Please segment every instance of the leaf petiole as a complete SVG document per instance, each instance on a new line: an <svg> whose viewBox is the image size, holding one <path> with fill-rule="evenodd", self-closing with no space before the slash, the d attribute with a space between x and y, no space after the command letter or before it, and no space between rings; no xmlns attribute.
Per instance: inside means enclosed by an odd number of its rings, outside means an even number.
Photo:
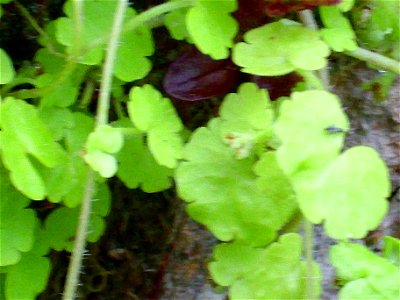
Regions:
<svg viewBox="0 0 400 300"><path fill-rule="evenodd" d="M353 51L347 51L343 53L347 54L347 55L358 59L374 65L379 68L396 73L396 74L400 74L400 62L380 54L375 52L370 51L366 49L360 48L357 49Z"/></svg>

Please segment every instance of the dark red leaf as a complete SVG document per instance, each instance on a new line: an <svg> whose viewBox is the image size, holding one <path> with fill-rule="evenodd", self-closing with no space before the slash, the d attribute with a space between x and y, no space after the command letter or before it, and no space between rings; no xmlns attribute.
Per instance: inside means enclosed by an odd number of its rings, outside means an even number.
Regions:
<svg viewBox="0 0 400 300"><path fill-rule="evenodd" d="M291 90L298 82L303 81L303 78L296 73L291 73L286 75L269 77L252 75L250 80L257 84L260 88L264 88L268 90L271 100L274 100L282 96L288 96L291 94Z"/></svg>
<svg viewBox="0 0 400 300"><path fill-rule="evenodd" d="M181 56L171 63L164 78L163 86L166 93L172 97L180 100L193 101L208 99L212 97L224 95L230 91L237 84L239 71L237 67L228 59L224 60L214 60L195 49L194 49Z"/></svg>
<svg viewBox="0 0 400 300"><path fill-rule="evenodd" d="M265 0L238 0L238 8L233 14L233 15L239 23L240 29L244 31L261 26L272 20L266 15L267 4Z"/></svg>
<svg viewBox="0 0 400 300"><path fill-rule="evenodd" d="M264 0L268 3L265 8L265 12L268 16L273 17L282 16L288 13L302 10L307 9L311 9L319 6L326 5L333 5L337 4L341 2L341 0Z"/></svg>

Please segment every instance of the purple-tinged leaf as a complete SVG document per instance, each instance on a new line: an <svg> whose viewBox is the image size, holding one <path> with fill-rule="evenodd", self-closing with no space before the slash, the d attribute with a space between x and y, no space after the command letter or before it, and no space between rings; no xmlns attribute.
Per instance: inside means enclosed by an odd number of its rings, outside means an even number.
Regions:
<svg viewBox="0 0 400 300"><path fill-rule="evenodd" d="M257 84L259 88L263 88L267 89L271 100L274 100L280 97L284 96L288 96L291 94L291 90L298 82L303 81L302 77L295 73L291 73L286 75L280 76L263 76L251 75L251 81Z"/></svg>
<svg viewBox="0 0 400 300"><path fill-rule="evenodd" d="M214 60L196 50L192 50L179 57L169 66L163 83L165 92L172 97L176 99L188 101L196 101L226 94L237 84L239 71L237 67L228 59L224 60Z"/></svg>

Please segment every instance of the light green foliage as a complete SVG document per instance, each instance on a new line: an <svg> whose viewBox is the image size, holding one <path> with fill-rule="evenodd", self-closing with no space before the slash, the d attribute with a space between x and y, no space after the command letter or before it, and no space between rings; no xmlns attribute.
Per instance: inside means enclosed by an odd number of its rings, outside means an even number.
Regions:
<svg viewBox="0 0 400 300"><path fill-rule="evenodd" d="M318 196L312 206L305 212L307 216L313 216L312 221L319 223L323 219L325 219L325 230L329 236L336 239L359 238L363 238L371 230L377 227L387 212L388 204L386 197L390 195L390 180L387 168L377 152L372 148L362 146L358 146L349 149L341 155L326 170L321 176L321 180L319 189ZM340 210L336 209L340 206Z"/></svg>
<svg viewBox="0 0 400 300"><path fill-rule="evenodd" d="M387 260L396 265L400 267L400 240L396 238L389 236L385 236L384 239L384 244L383 255Z"/></svg>
<svg viewBox="0 0 400 300"><path fill-rule="evenodd" d="M81 202L86 182L86 176L88 171L88 167L82 158L84 146L88 136L93 129L94 125L94 119L82 113L72 113L72 120L69 120L73 125L65 129L63 137L66 146L67 158L63 163L54 168L41 168L41 173L46 185L49 200L53 202L58 202L63 201L66 206L71 207L75 207Z"/></svg>
<svg viewBox="0 0 400 300"><path fill-rule="evenodd" d="M305 27L298 23L287 19L280 20L249 31L244 36L245 42L238 43L233 50L233 61L242 68L243 72L257 75L270 76L284 75L296 70L316 70L324 67L327 63L326 57L330 54L329 49L325 43L321 41L318 33Z"/></svg>
<svg viewBox="0 0 400 300"><path fill-rule="evenodd" d="M323 6L319 8L320 16L325 28L321 29L321 34L326 43L335 51L340 52L347 50L349 51L353 51L357 49L356 37L354 32L348 19L341 14L339 7L333 6Z"/></svg>
<svg viewBox="0 0 400 300"><path fill-rule="evenodd" d="M161 94L149 84L142 87L134 87L130 92L130 100L128 103L128 108L129 116L134 125L141 131L147 133L147 141L149 149L158 164L171 168L176 167L178 159L182 158L183 144L182 138L179 133L184 128L171 102L168 98L163 98Z"/></svg>
<svg viewBox="0 0 400 300"><path fill-rule="evenodd" d="M373 149L365 147L356 147L339 156L344 140L344 132L331 132L326 129L332 127L347 131L349 125L346 117L341 110L338 98L334 95L324 91L308 91L292 93L291 100L281 104L279 116L275 125L276 132L282 144L277 151L278 162L289 178L296 193L298 203L304 215L312 222L319 223L325 220L325 229L328 235L336 239L357 238L363 238L368 230L374 229L382 219L387 209L387 204L384 198L389 194L389 179L386 167L378 155ZM363 206L363 210L358 209Z"/></svg>
<svg viewBox="0 0 400 300"><path fill-rule="evenodd" d="M275 124L275 132L282 143L277 152L278 157L278 161L285 173L291 176L296 176L296 173L304 177L310 177L314 171L318 172L336 158L342 148L344 140L344 133L330 133L325 129L333 126L347 131L349 127L349 123L341 108L339 98L335 95L325 91L313 90L308 91L292 93L291 100L287 100L282 102L279 109L279 115Z"/></svg>
<svg viewBox="0 0 400 300"><path fill-rule="evenodd" d="M260 264L265 254L265 248L257 248L244 244L233 242L231 243L222 243L214 247L213 252L213 261L209 263L209 270L213 279L218 285L225 286L231 286L237 281L248 275L248 274L261 267Z"/></svg>
<svg viewBox="0 0 400 300"><path fill-rule="evenodd" d="M105 178L109 178L113 177L116 173L118 168L116 158L112 155L105 153L101 151L95 150L85 154L84 159L89 166L95 171L99 173L99 175Z"/></svg>
<svg viewBox="0 0 400 300"><path fill-rule="evenodd" d="M33 106L22 101L11 98L7 98L2 105L1 112L2 144L2 159L5 166L11 172L10 177L14 185L24 194L30 198L36 200L40 200L45 197L46 191L43 180L29 157L31 155L36 158L45 166L52 169L66 159L66 154L59 144L55 143L51 133L39 117L37 109Z"/></svg>
<svg viewBox="0 0 400 300"><path fill-rule="evenodd" d="M222 121L221 125L228 131L260 131L271 130L274 115L268 94L265 89L259 89L255 83L244 83L239 88L237 93L232 93L226 96L220 110L221 121Z"/></svg>
<svg viewBox="0 0 400 300"><path fill-rule="evenodd" d="M123 144L123 138L122 134L119 129L111 127L110 125L102 125L97 127L94 132L90 133L86 146L87 153L84 157L85 161L96 171L103 177L109 178L115 175L117 171L117 163L116 158L112 155L120 150Z"/></svg>
<svg viewBox="0 0 400 300"><path fill-rule="evenodd" d="M72 208L62 207L53 211L45 220L45 229L43 241L48 244L54 249L59 251L64 250L71 251L73 244L73 238L75 235L80 211L80 207ZM109 212L111 197L108 187L104 184L97 184L92 205L92 214L90 219L88 241L93 242L97 241L99 239L105 228L105 222L103 219Z"/></svg>
<svg viewBox="0 0 400 300"><path fill-rule="evenodd" d="M362 245L347 243L342 243L332 247L330 251L330 259L337 271L337 276L346 283L339 293L339 299L343 300L350 299L368 299L373 300L377 299L388 300L397 300L400 290L398 283L398 275L400 271L399 267L394 265L384 258L377 255Z"/></svg>
<svg viewBox="0 0 400 300"><path fill-rule="evenodd" d="M367 15L365 9L362 5L356 7L352 10L353 22L357 25L356 30L357 36L361 41L364 46L370 49L378 51L396 59L400 59L400 24L399 20L400 16L400 1L372 0L368 2L369 10Z"/></svg>
<svg viewBox="0 0 400 300"><path fill-rule="evenodd" d="M142 190L149 193L162 191L170 187L172 183L173 170L159 165L155 160L144 142L144 137L140 135L127 135L125 138L124 145L120 151L116 155L119 165L117 176L124 182L126 186L132 189L140 186ZM115 127L133 128L133 125L129 119L122 119L112 124Z"/></svg>
<svg viewBox="0 0 400 300"><path fill-rule="evenodd" d="M173 11L169 13L165 16L164 23L170 34L174 39L179 40L189 39L190 40L189 34L186 25L186 15L189 9L188 8L184 8L179 10ZM173 0L176 1L178 0Z"/></svg>
<svg viewBox="0 0 400 300"><path fill-rule="evenodd" d="M355 0L343 0L338 4L335 6L338 7L341 12L349 12L347 11L351 10L354 5Z"/></svg>
<svg viewBox="0 0 400 300"><path fill-rule="evenodd" d="M101 125L94 130L91 134L90 132L86 145L86 149L90 152L95 150L99 150L103 152L110 153L116 153L122 148L123 144L123 138L122 134L118 128L111 127L110 125Z"/></svg>
<svg viewBox="0 0 400 300"><path fill-rule="evenodd" d="M238 25L234 18L229 14L237 10L237 4L235 0L222 0L218 1L208 0L197 0L197 5L189 10L186 17L186 23L187 29L194 43L201 52L210 56L214 59L223 59L229 57L229 50L233 45L233 40L238 31Z"/></svg>
<svg viewBox="0 0 400 300"><path fill-rule="evenodd" d="M294 191L292 189L290 181L280 167L277 161L276 152L264 152L259 161L255 164L254 169L255 174L259 176L257 180L257 185L264 195L276 205L282 220L286 222L292 217L297 208L297 204Z"/></svg>
<svg viewBox="0 0 400 300"><path fill-rule="evenodd" d="M241 159L248 157L251 154L254 147L257 142L262 142L271 135L273 119L274 115L267 91L264 89L260 89L253 83L244 83L239 88L238 93L229 94L225 99L220 109L221 123L221 134L226 143L235 151L236 158Z"/></svg>
<svg viewBox="0 0 400 300"><path fill-rule="evenodd" d="M67 107L75 103L79 93L79 89L81 84L88 69L87 66L82 65L77 68L60 83L54 87L54 85L63 73L66 62L65 60L51 53L46 49L42 48L37 53L35 58L40 64L46 72L36 78L36 86L40 88L51 88L45 92L41 98L41 106L50 107L56 106L61 107Z"/></svg>
<svg viewBox="0 0 400 300"><path fill-rule="evenodd" d="M15 71L11 60L3 49L0 48L0 84L5 84L11 82L15 76Z"/></svg>
<svg viewBox="0 0 400 300"><path fill-rule="evenodd" d="M49 259L38 254L29 252L29 253L23 255L18 264L11 266L7 269L7 275L5 283L5 293L6 299L13 299L34 300L39 293L44 290L47 285L48 278L50 274L50 263Z"/></svg>
<svg viewBox="0 0 400 300"><path fill-rule="evenodd" d="M281 223L275 204L264 196L257 187L256 178L252 170L253 165L255 161L253 157L240 160L235 160L233 151L222 141L220 134L220 120L214 120L205 128L199 128L193 134L190 141L185 147L184 162L179 165L175 175L179 194L184 200L189 202L187 209L190 216L195 220L203 224L219 239L223 241L237 240L253 245L264 245L272 240L275 236L276 231Z"/></svg>
<svg viewBox="0 0 400 300"><path fill-rule="evenodd" d="M150 30L143 26L133 31L125 32L121 35L114 68L114 73L116 77L124 81L133 81L144 77L151 70L151 63L146 57L151 55L154 51L154 47ZM79 62L90 65L96 65L100 64L104 56L104 49L103 45L97 45L93 46L99 39L110 34L117 2L113 1L83 1L83 27L81 49L87 50L80 58ZM67 46L67 51L72 54L74 50L75 35L74 31L72 1L68 1L63 8L68 17L60 18L56 21L56 33L57 41L63 45ZM125 14L125 21L135 17L135 11L130 7Z"/></svg>
<svg viewBox="0 0 400 300"><path fill-rule="evenodd" d="M70 110L63 108L53 107L49 107L45 106L40 108L38 112L40 118L45 124L47 128L52 132L53 140L58 141L62 139L65 136L66 132L74 126L74 121L73 114Z"/></svg>
<svg viewBox="0 0 400 300"><path fill-rule="evenodd" d="M210 263L210 269L217 283L224 285L230 285L230 299L306 299L306 280L305 263L300 260L301 256L302 244L300 236L293 233L289 233L281 236L278 242L273 243L264 249L234 244L221 245L217 246L214 253L216 261ZM315 282L314 295L316 299L320 293L319 285L321 277L318 265L313 262L314 284Z"/></svg>
<svg viewBox="0 0 400 300"><path fill-rule="evenodd" d="M1 166L0 181L0 221L0 266L6 266L16 264L21 258L21 253L29 251L33 246L35 225L37 221L35 213L32 209L26 209L30 202L30 200L25 197L13 188L8 181L6 171Z"/></svg>

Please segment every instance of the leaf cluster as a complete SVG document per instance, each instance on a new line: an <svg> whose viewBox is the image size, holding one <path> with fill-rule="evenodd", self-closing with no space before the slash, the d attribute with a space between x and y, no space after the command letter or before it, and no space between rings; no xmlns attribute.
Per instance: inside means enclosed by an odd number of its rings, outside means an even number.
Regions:
<svg viewBox="0 0 400 300"><path fill-rule="evenodd" d="M337 96L325 90L313 72L326 67L331 51L350 52L357 50L359 39L397 58L398 29L394 24L395 13L391 12L392 5L375 0L370 18L354 31L347 15L359 18L351 0L336 6L320 6L318 10L323 26L322 30L313 30L294 20L282 18L243 32L232 13L246 7L241 0L172 0L139 14L130 6L123 17L123 28L114 63L110 116L111 122L103 125L94 113L101 69L105 59L105 43L111 35L117 1L82 1L82 18L78 19L73 0L68 0L63 7L64 16L47 23L39 39L41 47L34 56L35 65L26 65L16 71L9 56L0 48L0 81L2 98L0 104L0 218L0 286L5 287L0 296L9 299L34 299L45 287L51 268L47 255L50 250L72 251L82 203L91 172L96 172L87 241L96 242L104 230L111 203L111 195L106 179L116 176L130 189L139 188L150 193L162 191L172 186L174 178L179 196L187 203L187 212L195 220L206 226L222 243L214 247L214 260L209 264L210 272L217 284L228 287L231 299L297 299L318 298L321 292L321 273L318 265L313 259L302 255L304 244L295 224L299 217L314 224L323 224L327 236L343 241L330 249L331 261L344 285L339 295L341 299L393 298L396 292L394 277L398 269L398 239L386 237L382 258L347 240L361 238L379 225L388 209L386 198L390 193L389 175L385 164L374 149L358 145L343 152L344 139L350 125ZM225 95L217 117L192 133L186 130L171 101L150 84L134 85L130 83L146 78L152 68L150 56L155 53L155 43L149 22L165 13L163 22L173 38L193 43L198 50L172 63L172 80L164 87L192 101L228 93L235 86L239 71L260 77L295 75L304 80L291 94L272 102L268 91L251 82L241 83L236 92ZM271 16L279 16L290 11L333 3L329 0L289 8L279 0L268 1L266 12ZM31 201L42 201L50 206L47 217L39 217L31 205ZM15 88L21 83L34 86L29 90ZM217 79L221 81L218 88L207 87ZM281 8L281 12L272 10L274 4ZM388 18L383 22L382 15L388 13ZM11 1L0 0L1 5ZM209 89L204 98L203 89Z"/></svg>

